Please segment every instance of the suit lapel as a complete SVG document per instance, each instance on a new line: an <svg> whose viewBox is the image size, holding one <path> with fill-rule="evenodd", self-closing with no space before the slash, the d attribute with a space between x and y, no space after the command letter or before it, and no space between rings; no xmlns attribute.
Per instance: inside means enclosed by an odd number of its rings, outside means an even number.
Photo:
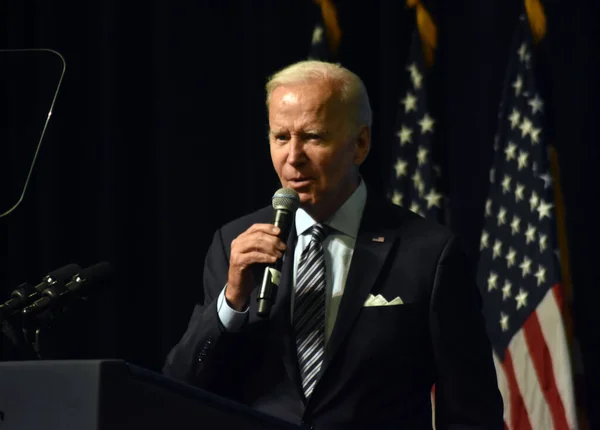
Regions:
<svg viewBox="0 0 600 430"><path fill-rule="evenodd" d="M321 374L324 374L343 341L348 335L378 277L396 239L396 231L386 226L384 214L386 210L379 210L376 204L367 202L356 242L344 291L334 328L326 348Z"/></svg>

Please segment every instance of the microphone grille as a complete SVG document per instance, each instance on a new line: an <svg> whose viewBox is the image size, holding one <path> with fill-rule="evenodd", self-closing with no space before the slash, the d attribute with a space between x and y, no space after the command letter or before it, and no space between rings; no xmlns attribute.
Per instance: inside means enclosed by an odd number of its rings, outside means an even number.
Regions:
<svg viewBox="0 0 600 430"><path fill-rule="evenodd" d="M281 188L275 192L272 198L272 205L275 210L280 210L295 211L299 204L299 197L296 191L288 188Z"/></svg>

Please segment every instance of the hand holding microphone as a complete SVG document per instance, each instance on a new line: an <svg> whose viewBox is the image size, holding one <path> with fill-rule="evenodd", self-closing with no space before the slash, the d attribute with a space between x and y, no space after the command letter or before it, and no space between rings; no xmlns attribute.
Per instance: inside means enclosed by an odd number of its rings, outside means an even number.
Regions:
<svg viewBox="0 0 600 430"><path fill-rule="evenodd" d="M248 305L250 296L257 284L252 274L252 265L257 264L267 264L258 293L258 315L264 317L268 317L271 307L275 301L281 268L283 254L286 249L285 241L288 237L294 221L294 215L299 203L299 197L294 190L283 188L275 193L272 199L273 213L273 224L254 224L232 242L227 287L225 293L226 299L234 309L241 311Z"/></svg>

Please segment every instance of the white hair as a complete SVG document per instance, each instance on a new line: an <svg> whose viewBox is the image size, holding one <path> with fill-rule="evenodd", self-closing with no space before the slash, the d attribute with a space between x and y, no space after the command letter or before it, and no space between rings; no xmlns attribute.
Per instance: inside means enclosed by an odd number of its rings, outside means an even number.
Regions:
<svg viewBox="0 0 600 430"><path fill-rule="evenodd" d="M272 92L279 86L296 85L321 80L327 81L331 83L341 102L349 107L351 125L358 129L365 124L370 128L372 124L372 113L368 95L364 83L356 74L338 64L312 60L305 60L288 66L272 75L266 85L266 102L268 107Z"/></svg>

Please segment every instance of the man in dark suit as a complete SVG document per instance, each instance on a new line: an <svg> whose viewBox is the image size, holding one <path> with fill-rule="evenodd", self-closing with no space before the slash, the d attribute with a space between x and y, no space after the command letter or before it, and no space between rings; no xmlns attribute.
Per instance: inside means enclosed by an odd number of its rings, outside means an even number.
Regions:
<svg viewBox="0 0 600 430"><path fill-rule="evenodd" d="M431 390L435 383L435 420L437 429L503 429L503 410L490 348L482 317L478 289L456 237L451 232L400 207L372 198L358 171L370 149L371 110L364 85L355 74L337 65L305 60L276 73L267 84L271 157L282 186L297 191L301 203L285 246L271 222L273 209L268 207L224 225L216 233L206 257L203 280L204 300L195 307L187 331L169 354L163 370L165 374L223 395L290 422L326 429L366 428L423 429L432 427ZM260 283L264 266L284 257L279 295L269 318L259 318L256 312L256 285Z"/></svg>

